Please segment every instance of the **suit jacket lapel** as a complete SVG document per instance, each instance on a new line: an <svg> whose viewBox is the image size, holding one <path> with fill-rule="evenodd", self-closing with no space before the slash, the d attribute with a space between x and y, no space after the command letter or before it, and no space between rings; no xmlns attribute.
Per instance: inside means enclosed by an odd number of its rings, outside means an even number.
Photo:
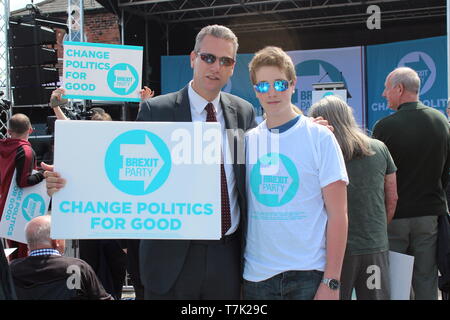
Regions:
<svg viewBox="0 0 450 320"><path fill-rule="evenodd" d="M223 94L221 94L221 103L223 111L225 121L226 129L234 129L238 127L238 123L236 107L235 107L227 96Z"/></svg>
<svg viewBox="0 0 450 320"><path fill-rule="evenodd" d="M174 109L174 121L179 122L191 122L192 118L189 99L188 94L188 86L185 86L182 90L178 91L175 108Z"/></svg>

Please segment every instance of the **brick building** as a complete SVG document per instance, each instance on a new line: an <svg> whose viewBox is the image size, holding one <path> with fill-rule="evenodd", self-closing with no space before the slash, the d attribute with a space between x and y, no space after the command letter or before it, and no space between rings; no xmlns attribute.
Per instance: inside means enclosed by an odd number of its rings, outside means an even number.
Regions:
<svg viewBox="0 0 450 320"><path fill-rule="evenodd" d="M117 44L121 44L120 35L120 31L117 16L107 11L95 0L84 0L84 32L88 42L100 43ZM35 3L42 15L62 19L67 21L68 0L46 0ZM58 54L58 58L62 60L63 56L63 49L62 44L67 32L63 29L55 29L57 38L57 43L56 47ZM11 16L15 17L29 14L29 11L25 8L11 12ZM61 75L61 65L58 65Z"/></svg>
<svg viewBox="0 0 450 320"><path fill-rule="evenodd" d="M121 44L120 34L120 30L117 16L109 12L97 2L94 0L84 0L84 32L87 42L115 44ZM52 164L52 155L53 133L49 132L49 118L54 118L53 110L46 105L20 106L21 105L12 107L12 113L23 113L29 116L35 130L30 140L37 155L38 163L43 160ZM42 17L56 18L67 23L68 21L68 0L47 0L41 1L35 0L34 3L39 10ZM131 112L125 112L121 103L96 101L92 101L92 106L104 108L111 116L113 120L134 119L137 108L131 108ZM67 36L65 28L54 28L57 40L56 48L59 62L56 66L59 70L60 77L62 75L63 67L63 44L64 40ZM30 11L24 8L11 12L11 17L16 18L29 15Z"/></svg>

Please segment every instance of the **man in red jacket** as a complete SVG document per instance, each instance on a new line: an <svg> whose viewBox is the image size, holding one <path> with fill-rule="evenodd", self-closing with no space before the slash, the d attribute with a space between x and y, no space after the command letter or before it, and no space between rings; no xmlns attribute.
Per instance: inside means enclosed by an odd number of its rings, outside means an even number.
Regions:
<svg viewBox="0 0 450 320"><path fill-rule="evenodd" d="M37 168L36 157L28 138L32 131L30 120L26 115L18 113L12 116L8 123L8 133L10 138L0 140L0 218L2 216L13 176L16 170L16 182L19 187L23 188L35 185L42 181L44 178L42 171L33 174L32 171ZM18 250L10 257L13 259L27 256L27 246L24 244L8 241L9 247L18 247Z"/></svg>

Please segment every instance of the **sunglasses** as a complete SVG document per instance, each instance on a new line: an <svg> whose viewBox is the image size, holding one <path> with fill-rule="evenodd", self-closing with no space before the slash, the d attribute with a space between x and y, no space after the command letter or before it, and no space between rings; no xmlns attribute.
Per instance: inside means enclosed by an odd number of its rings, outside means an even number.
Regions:
<svg viewBox="0 0 450 320"><path fill-rule="evenodd" d="M282 92L286 91L289 87L291 81L285 80L277 80L273 82L273 86L274 90L278 92ZM254 85L255 90L260 93L267 93L270 89L271 85L269 82L265 81L261 81Z"/></svg>
<svg viewBox="0 0 450 320"><path fill-rule="evenodd" d="M219 59L219 63L222 67L223 66L229 67L234 65L235 64L235 60L229 57L222 57L218 58L214 55L209 53L197 53L203 61L207 63L207 64L211 64L215 63L216 60Z"/></svg>

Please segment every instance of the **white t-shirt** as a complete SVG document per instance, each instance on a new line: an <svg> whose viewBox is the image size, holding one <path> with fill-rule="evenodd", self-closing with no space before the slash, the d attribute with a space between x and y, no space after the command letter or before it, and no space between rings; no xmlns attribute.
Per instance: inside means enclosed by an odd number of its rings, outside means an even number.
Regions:
<svg viewBox="0 0 450 320"><path fill-rule="evenodd" d="M269 132L265 121L247 133L246 142L248 213L248 224L247 243L244 255L245 259L244 278L250 281L261 281L283 272L291 270L317 270L324 271L326 262L326 232L327 216L322 195L322 188L336 181L342 180L349 184L345 164L341 150L332 132L324 126L315 124L307 117L301 115L296 124L281 134Z"/></svg>

